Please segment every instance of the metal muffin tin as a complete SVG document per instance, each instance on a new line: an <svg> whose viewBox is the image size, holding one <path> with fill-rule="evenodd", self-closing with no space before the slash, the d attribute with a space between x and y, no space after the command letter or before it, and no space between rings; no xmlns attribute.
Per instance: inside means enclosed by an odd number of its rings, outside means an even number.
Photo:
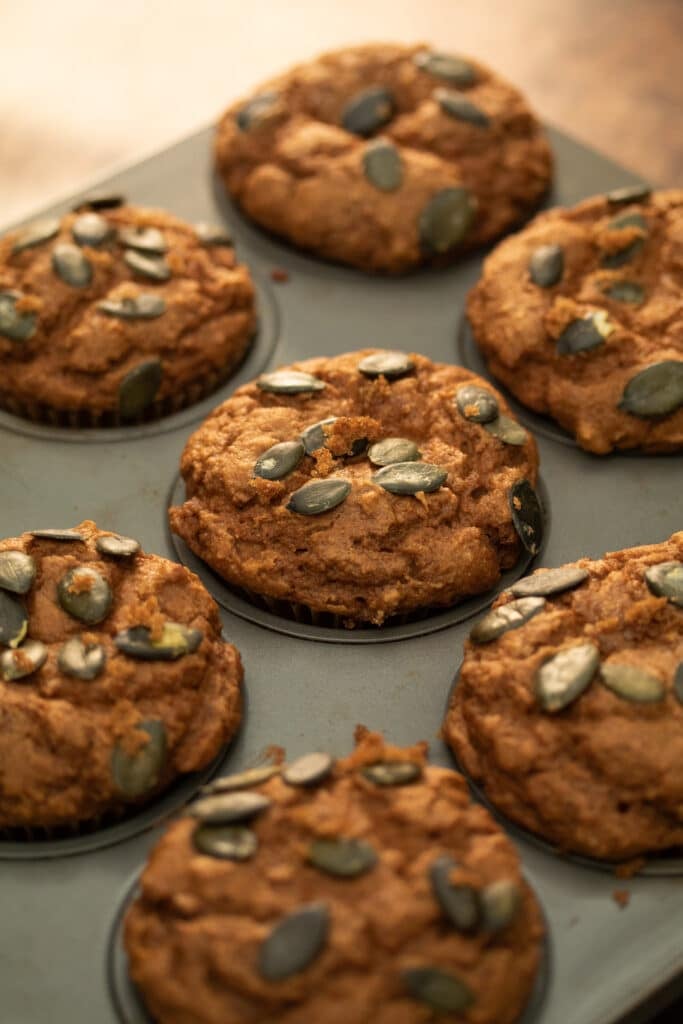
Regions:
<svg viewBox="0 0 683 1024"><path fill-rule="evenodd" d="M212 177L210 128L96 186L125 193L133 203L161 206L190 221L227 219L235 233L238 255L254 270L259 286L261 328L255 346L232 381L207 400L160 423L109 431L68 431L33 425L0 413L0 536L12 536L30 528L71 526L84 518L139 539L147 551L176 558L165 517L184 442L199 420L240 383L269 366L317 355L334 354L370 345L418 351L440 361L461 362L457 341L466 292L478 277L481 253L445 270L425 271L397 279L374 277L314 260L263 234L233 210ZM434 763L454 766L439 733L449 689L471 624L447 613L389 639L368 629L359 644L338 630L320 631L254 610L221 607L225 634L241 650L246 670L245 724L217 770L230 773L255 762L270 743L280 743L291 757L315 748L346 754L356 722L381 730L396 744L428 739ZM120 830L99 849L91 841L79 852L69 845L0 843L0 896L5 924L0 939L1 1019L9 1024L116 1024L118 1017L107 974L108 938L132 876L140 869L171 807L161 799L147 811L147 832ZM528 878L543 902L551 933L554 964L539 1024L643 1024L668 999L683 991L683 957L680 934L683 887L677 878L639 877L626 881L554 854L513 832ZM538 430L542 478L552 504L552 520L538 564L553 566L587 555L664 539L681 526L676 482L681 462L672 456L593 456ZM557 166L556 187L549 203L572 204L587 195L636 182L626 171L552 130ZM630 891L630 905L621 910L612 896L616 888ZM288 282L266 285L273 267L288 271ZM74 203L71 198L53 209L64 213Z"/></svg>

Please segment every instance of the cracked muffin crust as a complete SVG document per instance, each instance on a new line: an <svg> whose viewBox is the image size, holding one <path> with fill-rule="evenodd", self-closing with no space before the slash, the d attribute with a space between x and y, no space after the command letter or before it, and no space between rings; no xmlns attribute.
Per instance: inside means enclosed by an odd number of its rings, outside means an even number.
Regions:
<svg viewBox="0 0 683 1024"><path fill-rule="evenodd" d="M443 262L457 257L462 251L495 238L530 212L546 191L552 176L552 153L538 123L519 91L478 62L435 52L423 45L371 44L327 53L262 85L253 97L230 106L217 126L215 148L217 168L227 190L253 221L316 255L371 271L402 272L426 262Z"/></svg>
<svg viewBox="0 0 683 1024"><path fill-rule="evenodd" d="M189 807L189 815L173 824L154 849L141 878L140 891L125 919L125 942L131 973L156 1024L344 1024L426 1024L430 1021L514 1024L528 1001L538 967L543 929L537 901L521 876L519 859L512 845L483 808L470 802L465 782L455 772L426 765L426 743L408 749L390 746L378 735L359 728L355 753L335 762L324 754L309 755L290 765L272 769L270 779L258 782L258 770L215 781L212 793Z"/></svg>
<svg viewBox="0 0 683 1024"><path fill-rule="evenodd" d="M432 607L443 607L490 589L517 560L522 546L537 552L543 528L534 488L538 462L535 440L508 416L507 406L488 384L462 368L435 363L420 355L369 349L334 357L311 359L257 378L217 408L188 441L180 463L187 499L169 512L172 531L230 584L255 595L339 617L349 626L367 622L381 624L392 616Z"/></svg>
<svg viewBox="0 0 683 1024"><path fill-rule="evenodd" d="M93 210L86 207L60 218L43 219L0 239L0 406L24 417L67 425L104 426L155 418L189 405L215 389L236 368L249 347L256 325L253 284L247 268L237 263L227 234L206 224L194 227L162 211L128 206Z"/></svg>
<svg viewBox="0 0 683 1024"><path fill-rule="evenodd" d="M554 417L587 450L602 455L614 449L640 448L652 452L683 449L683 189L648 193L647 189L627 189L583 201L572 209L554 209L540 215L520 233L503 241L485 261L482 276L468 298L468 315L477 341L494 376L532 410Z"/></svg>
<svg viewBox="0 0 683 1024"><path fill-rule="evenodd" d="M218 608L194 575L175 563L140 551L138 542L99 530L87 520L71 531L39 531L0 541L0 826L7 830L93 823L119 814L161 792L178 776L207 767L237 730L241 715L242 666L237 649L222 640Z"/></svg>
<svg viewBox="0 0 683 1024"><path fill-rule="evenodd" d="M515 584L473 629L445 723L444 734L464 770L483 787L491 802L511 819L564 850L615 861L683 846L683 533L676 533L667 542L615 552L595 561L584 559L557 570L541 570Z"/></svg>

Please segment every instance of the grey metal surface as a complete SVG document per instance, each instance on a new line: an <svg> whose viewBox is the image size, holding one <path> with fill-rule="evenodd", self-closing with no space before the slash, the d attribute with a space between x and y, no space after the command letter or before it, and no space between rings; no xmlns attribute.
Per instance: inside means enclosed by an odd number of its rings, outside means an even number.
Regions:
<svg viewBox="0 0 683 1024"><path fill-rule="evenodd" d="M224 771L234 771L253 761L268 743L281 743L292 757L314 747L341 754L349 750L356 722L380 729L398 744L428 738L435 763L453 764L438 734L448 694L470 623L461 623L428 635L386 643L329 643L282 634L222 610L226 635L240 647L246 667L247 707L243 730L225 758ZM683 990L682 887L680 880L648 877L624 881L551 855L523 840L516 840L529 878L543 901L552 932L554 971L540 1019L543 1024L613 1024L621 1020L644 1021L660 989ZM0 977L3 1024L115 1024L116 1015L105 977L107 937L125 888L159 834L154 830L89 853L48 860L0 860ZM117 440L85 441L44 429L25 429L8 415L0 418L0 537L34 527L72 525L85 517L139 539L147 550L176 557L166 526L167 500L191 423L160 432L144 428L117 432ZM272 286L281 325L272 365L307 356L337 353L370 344L419 351L443 361L457 361L456 337L466 291L477 277L481 257L473 257L458 267L388 281L314 261L263 235L228 209L240 255L264 279L275 265L289 271L289 282ZM627 456L599 459L539 434L542 475L552 502L552 525L541 560L547 566L625 546L661 540L680 527L680 459ZM103 183L125 191L133 202L163 206L193 221L221 216L210 173L210 132L203 132ZM587 195L635 180L605 159L552 132L558 168L554 202L571 203ZM611 895L617 887L630 890L630 904L621 910Z"/></svg>

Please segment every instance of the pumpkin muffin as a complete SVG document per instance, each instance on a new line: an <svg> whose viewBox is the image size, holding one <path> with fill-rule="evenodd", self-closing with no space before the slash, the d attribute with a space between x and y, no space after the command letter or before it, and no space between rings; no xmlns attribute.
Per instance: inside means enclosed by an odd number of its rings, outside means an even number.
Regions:
<svg viewBox="0 0 683 1024"><path fill-rule="evenodd" d="M144 554L134 539L101 531L87 520L74 529L33 531L0 543L0 827L7 836L20 828L27 835L64 826L94 824L120 815L165 790L178 776L207 767L237 730L241 715L242 664L236 648L222 641L218 608L196 578L181 566L154 555Z"/></svg>
<svg viewBox="0 0 683 1024"><path fill-rule="evenodd" d="M402 272L424 263L444 263L498 236L529 213L547 190L552 174L552 154L543 132L522 94L479 62L434 51L423 45L370 44L327 53L266 83L251 96L232 105L218 123L215 146L217 170L228 192L255 223L320 256L369 271Z"/></svg>
<svg viewBox="0 0 683 1024"><path fill-rule="evenodd" d="M62 217L41 220L0 239L0 406L22 417L69 426L107 426L151 420L178 410L210 393L235 370L249 347L256 325L254 288L247 268L238 264L227 233L205 224L193 227L161 211L99 202Z"/></svg>
<svg viewBox="0 0 683 1024"><path fill-rule="evenodd" d="M435 363L420 355L370 349L309 360L260 376L217 408L188 441L180 463L187 499L169 512L171 527L192 550L231 585L289 615L331 616L348 626L369 623L379 625L394 616L447 606L490 589L524 552L537 553L544 525L535 491L538 461L535 440L511 418L506 405L490 386L463 368Z"/></svg>
<svg viewBox="0 0 683 1024"><path fill-rule="evenodd" d="M637 188L620 190L583 201L572 209L554 209L542 214L518 234L502 242L485 262L481 279L468 298L468 314L476 340L493 374L525 405L558 421L587 450L601 455L616 449L638 448L650 452L683 450L683 189L655 192Z"/></svg>
<svg viewBox="0 0 683 1024"><path fill-rule="evenodd" d="M615 552L595 561L584 559L557 569L541 570L517 582L473 628L445 724L445 736L461 765L506 816L562 849L613 862L683 847L683 533L676 533L667 542Z"/></svg>
<svg viewBox="0 0 683 1024"><path fill-rule="evenodd" d="M426 744L398 749L360 728L355 753L339 762L322 753L308 755L291 764L221 779L168 830L153 851L143 873L138 896L125 918L125 942L131 974L156 1024L415 1024L434 1020L486 1024L514 1024L529 1001L539 963L543 929L538 904L522 876L516 850L483 808L470 802L464 780L454 772L425 764Z"/></svg>

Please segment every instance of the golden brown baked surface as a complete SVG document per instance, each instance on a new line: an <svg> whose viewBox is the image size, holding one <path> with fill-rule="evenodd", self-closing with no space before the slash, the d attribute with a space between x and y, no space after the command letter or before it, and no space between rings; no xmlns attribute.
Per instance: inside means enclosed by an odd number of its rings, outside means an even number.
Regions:
<svg viewBox="0 0 683 1024"><path fill-rule="evenodd" d="M641 448L648 451L671 451L683 448L683 190L669 190L630 202L615 202L604 196L591 198L570 209L554 209L540 215L520 233L502 242L486 260L481 278L469 296L468 313L476 339L493 374L532 410L550 415L575 436L581 446L600 455L615 449Z"/></svg>
<svg viewBox="0 0 683 1024"><path fill-rule="evenodd" d="M114 556L100 552L95 545L112 537L87 520L74 529L83 540L58 540L26 534L0 542L0 827L63 825L97 819L143 801L169 785L179 775L206 767L237 730L241 715L242 666L237 649L222 640L217 607L194 575L178 564L140 552ZM23 594L6 589L18 579L30 588Z"/></svg>
<svg viewBox="0 0 683 1024"><path fill-rule="evenodd" d="M489 385L463 368L434 363L420 355L363 350L339 356L303 361L244 386L210 415L187 443L180 466L188 495L183 505L170 509L171 528L207 563L234 586L343 617L349 626L367 621L378 624L398 613L448 605L491 588L521 552L511 513L511 489L524 480L536 483L538 459L534 439L516 424L503 420L515 431L514 443L505 443L488 430L494 423L472 422L459 410L455 397L466 384L482 387L503 418L509 409ZM435 477L414 493L392 493L378 481L391 467L379 468L374 444L395 437L414 446L412 467ZM273 446L288 442L295 447L302 433L310 450L308 427L337 417L318 430L317 448L306 452L300 446L297 463L278 480L255 475L261 461ZM341 502L318 514L303 514L292 507L313 484L323 489L340 490ZM293 394L263 390L292 372L313 378L309 390ZM368 362L396 358L404 367L398 376L368 375L359 368Z"/></svg>
<svg viewBox="0 0 683 1024"><path fill-rule="evenodd" d="M453 772L425 765L426 744L400 749L384 743L380 736L362 731L354 754L334 764L329 775L307 786L287 784L287 773L228 797L261 794L270 803L250 821L237 826L243 843L247 832L258 844L245 861L225 859L198 850L194 836L205 848L232 831L186 817L173 824L155 848L142 875L140 895L126 916L125 939L131 974L157 1024L398 1024L423 1024L437 1020L483 1024L512 1024L519 1016L533 987L543 929L536 900L522 879L516 850L484 809L471 803L463 779ZM447 888L462 886L461 895L479 909L490 901L492 884L513 898L484 922L476 908L470 931L456 927L437 900L430 875L436 860L452 857L444 876ZM282 949L275 951L268 939L287 917L308 906L323 924L325 936L287 972ZM410 990L406 973L417 968L440 969L451 982L450 996L461 1000L462 1009L439 1012ZM415 771L417 778L404 785L378 785L363 774L368 766L396 762ZM311 936L312 927L285 943L287 954L296 957ZM334 872L350 870L348 840L365 866L346 876Z"/></svg>
<svg viewBox="0 0 683 1024"><path fill-rule="evenodd" d="M236 263L234 251L220 231L208 245L192 226L160 210L123 206L114 209L84 210L13 232L0 240L0 405L33 419L55 418L66 423L78 413L101 425L153 416L165 403L179 409L218 385L243 358L255 329L254 288L247 268Z"/></svg>
<svg viewBox="0 0 683 1024"><path fill-rule="evenodd" d="M465 771L483 786L487 796L505 815L563 849L614 861L683 845L683 533L674 534L668 542L614 552L595 562L584 558L573 564L588 575L576 588L549 596L533 617L493 639L475 642L483 627L478 623L465 647L465 657L445 723L445 736ZM587 685L563 708L548 708L549 686L558 684L558 653L582 647L592 648L593 667L588 666ZM674 562L668 571L668 589L662 593L678 594L678 600L657 594L644 575L655 566ZM518 583L495 604L493 609L514 609L515 589L545 580L542 570Z"/></svg>
<svg viewBox="0 0 683 1024"><path fill-rule="evenodd" d="M327 53L262 85L249 100L242 100L229 108L218 125L215 145L217 168L228 191L255 222L298 245L326 258L375 271L402 272L425 262L455 258L461 251L496 237L536 206L551 180L553 155L537 121L519 91L478 62L437 54L424 45L372 44ZM449 189L457 193L438 200L435 208L429 205ZM384 140L378 153L377 138Z"/></svg>

